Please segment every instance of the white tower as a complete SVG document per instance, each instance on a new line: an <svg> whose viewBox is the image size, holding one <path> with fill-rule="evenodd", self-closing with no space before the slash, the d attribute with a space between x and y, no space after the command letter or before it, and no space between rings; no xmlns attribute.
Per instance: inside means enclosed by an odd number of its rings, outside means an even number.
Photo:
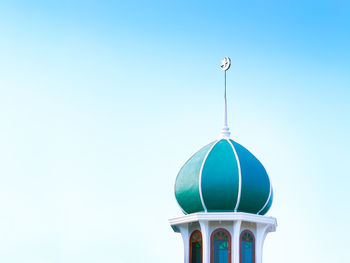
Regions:
<svg viewBox="0 0 350 263"><path fill-rule="evenodd" d="M205 146L192 156L183 166L177 176L175 186L175 197L185 216L180 217L169 220L174 231L181 233L184 244L184 263L261 263L264 241L267 233L276 231L276 218L264 216L271 206L273 198L273 192L270 179L265 169L258 159L245 148L230 138L230 133L227 124L226 79L226 71L230 68L231 60L226 56L222 63L221 67L225 72L225 93L224 124L219 139Z"/></svg>

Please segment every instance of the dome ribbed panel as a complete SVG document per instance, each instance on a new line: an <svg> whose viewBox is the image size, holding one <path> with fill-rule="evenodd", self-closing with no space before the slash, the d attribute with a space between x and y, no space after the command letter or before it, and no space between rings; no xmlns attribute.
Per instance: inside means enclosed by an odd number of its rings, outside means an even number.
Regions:
<svg viewBox="0 0 350 263"><path fill-rule="evenodd" d="M231 146L227 140L220 140L212 149L208 155L203 167L201 183L203 200L208 212L233 211L236 205L238 193L239 181L238 167L234 152Z"/></svg>
<svg viewBox="0 0 350 263"><path fill-rule="evenodd" d="M271 206L273 201L273 190L271 187L271 194L268 202L266 206L259 214L261 215L265 215L267 213Z"/></svg>
<svg viewBox="0 0 350 263"><path fill-rule="evenodd" d="M193 213L197 212L204 211L201 201L199 189L199 176L201 167L204 159L207 153L214 143L214 141L200 150L191 157L184 165L181 169L176 179L175 186L175 196L179 204L183 210L187 213Z"/></svg>
<svg viewBox="0 0 350 263"><path fill-rule="evenodd" d="M239 159L241 171L241 195L240 202L238 207L238 211L252 213L258 213L263 207L268 199L270 192L270 182L266 170L256 157L241 145L231 140L232 143L237 153Z"/></svg>

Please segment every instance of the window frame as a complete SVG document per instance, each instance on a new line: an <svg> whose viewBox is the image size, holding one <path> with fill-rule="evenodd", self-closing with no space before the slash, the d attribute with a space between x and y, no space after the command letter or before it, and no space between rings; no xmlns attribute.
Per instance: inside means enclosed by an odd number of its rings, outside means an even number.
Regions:
<svg viewBox="0 0 350 263"><path fill-rule="evenodd" d="M251 236L253 240L252 239L253 246L253 250L252 248L253 253L252 257L253 259L253 263L255 263L255 236L253 232L247 229L246 229L242 231L240 235L239 243L240 257L240 261L238 262L242 263L242 238L244 234L249 233Z"/></svg>
<svg viewBox="0 0 350 263"><path fill-rule="evenodd" d="M193 236L198 233L200 235L201 241L200 239L201 247L201 263L203 262L203 238L200 230L195 230L191 233L189 241L189 262L192 263L192 242L193 244L192 240Z"/></svg>
<svg viewBox="0 0 350 263"><path fill-rule="evenodd" d="M214 236L219 232L225 232L227 234L228 238L228 263L231 263L231 244L231 235L229 231L224 228L220 228L216 229L212 232L210 242L210 262L213 263L214 257Z"/></svg>

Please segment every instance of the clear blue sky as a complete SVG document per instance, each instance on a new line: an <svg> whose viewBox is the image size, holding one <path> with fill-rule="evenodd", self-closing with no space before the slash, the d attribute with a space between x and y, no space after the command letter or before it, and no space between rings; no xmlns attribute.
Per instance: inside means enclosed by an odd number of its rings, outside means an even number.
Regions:
<svg viewBox="0 0 350 263"><path fill-rule="evenodd" d="M349 223L350 73L350 3L345 1L95 1L0 1L0 261L8 263L110 263L161 262L176 263L183 262L183 245L180 235L173 233L167 219L182 215L173 195L174 180L181 166L199 148L217 138L222 124L223 73L219 69L220 59L230 55L233 64L228 74L229 123L233 138L253 152L269 171L275 191L275 199L269 214L278 220L277 232L269 235L265 241L264 262L275 263L316 262L320 263L343 262L348 249Z"/></svg>

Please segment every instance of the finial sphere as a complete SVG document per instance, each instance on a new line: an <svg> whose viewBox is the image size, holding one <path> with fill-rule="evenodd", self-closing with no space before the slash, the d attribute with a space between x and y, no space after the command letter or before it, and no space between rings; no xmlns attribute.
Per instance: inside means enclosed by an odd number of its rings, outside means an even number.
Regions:
<svg viewBox="0 0 350 263"><path fill-rule="evenodd" d="M225 71L226 71L230 68L231 64L231 60L230 58L226 56L221 62L221 69Z"/></svg>

